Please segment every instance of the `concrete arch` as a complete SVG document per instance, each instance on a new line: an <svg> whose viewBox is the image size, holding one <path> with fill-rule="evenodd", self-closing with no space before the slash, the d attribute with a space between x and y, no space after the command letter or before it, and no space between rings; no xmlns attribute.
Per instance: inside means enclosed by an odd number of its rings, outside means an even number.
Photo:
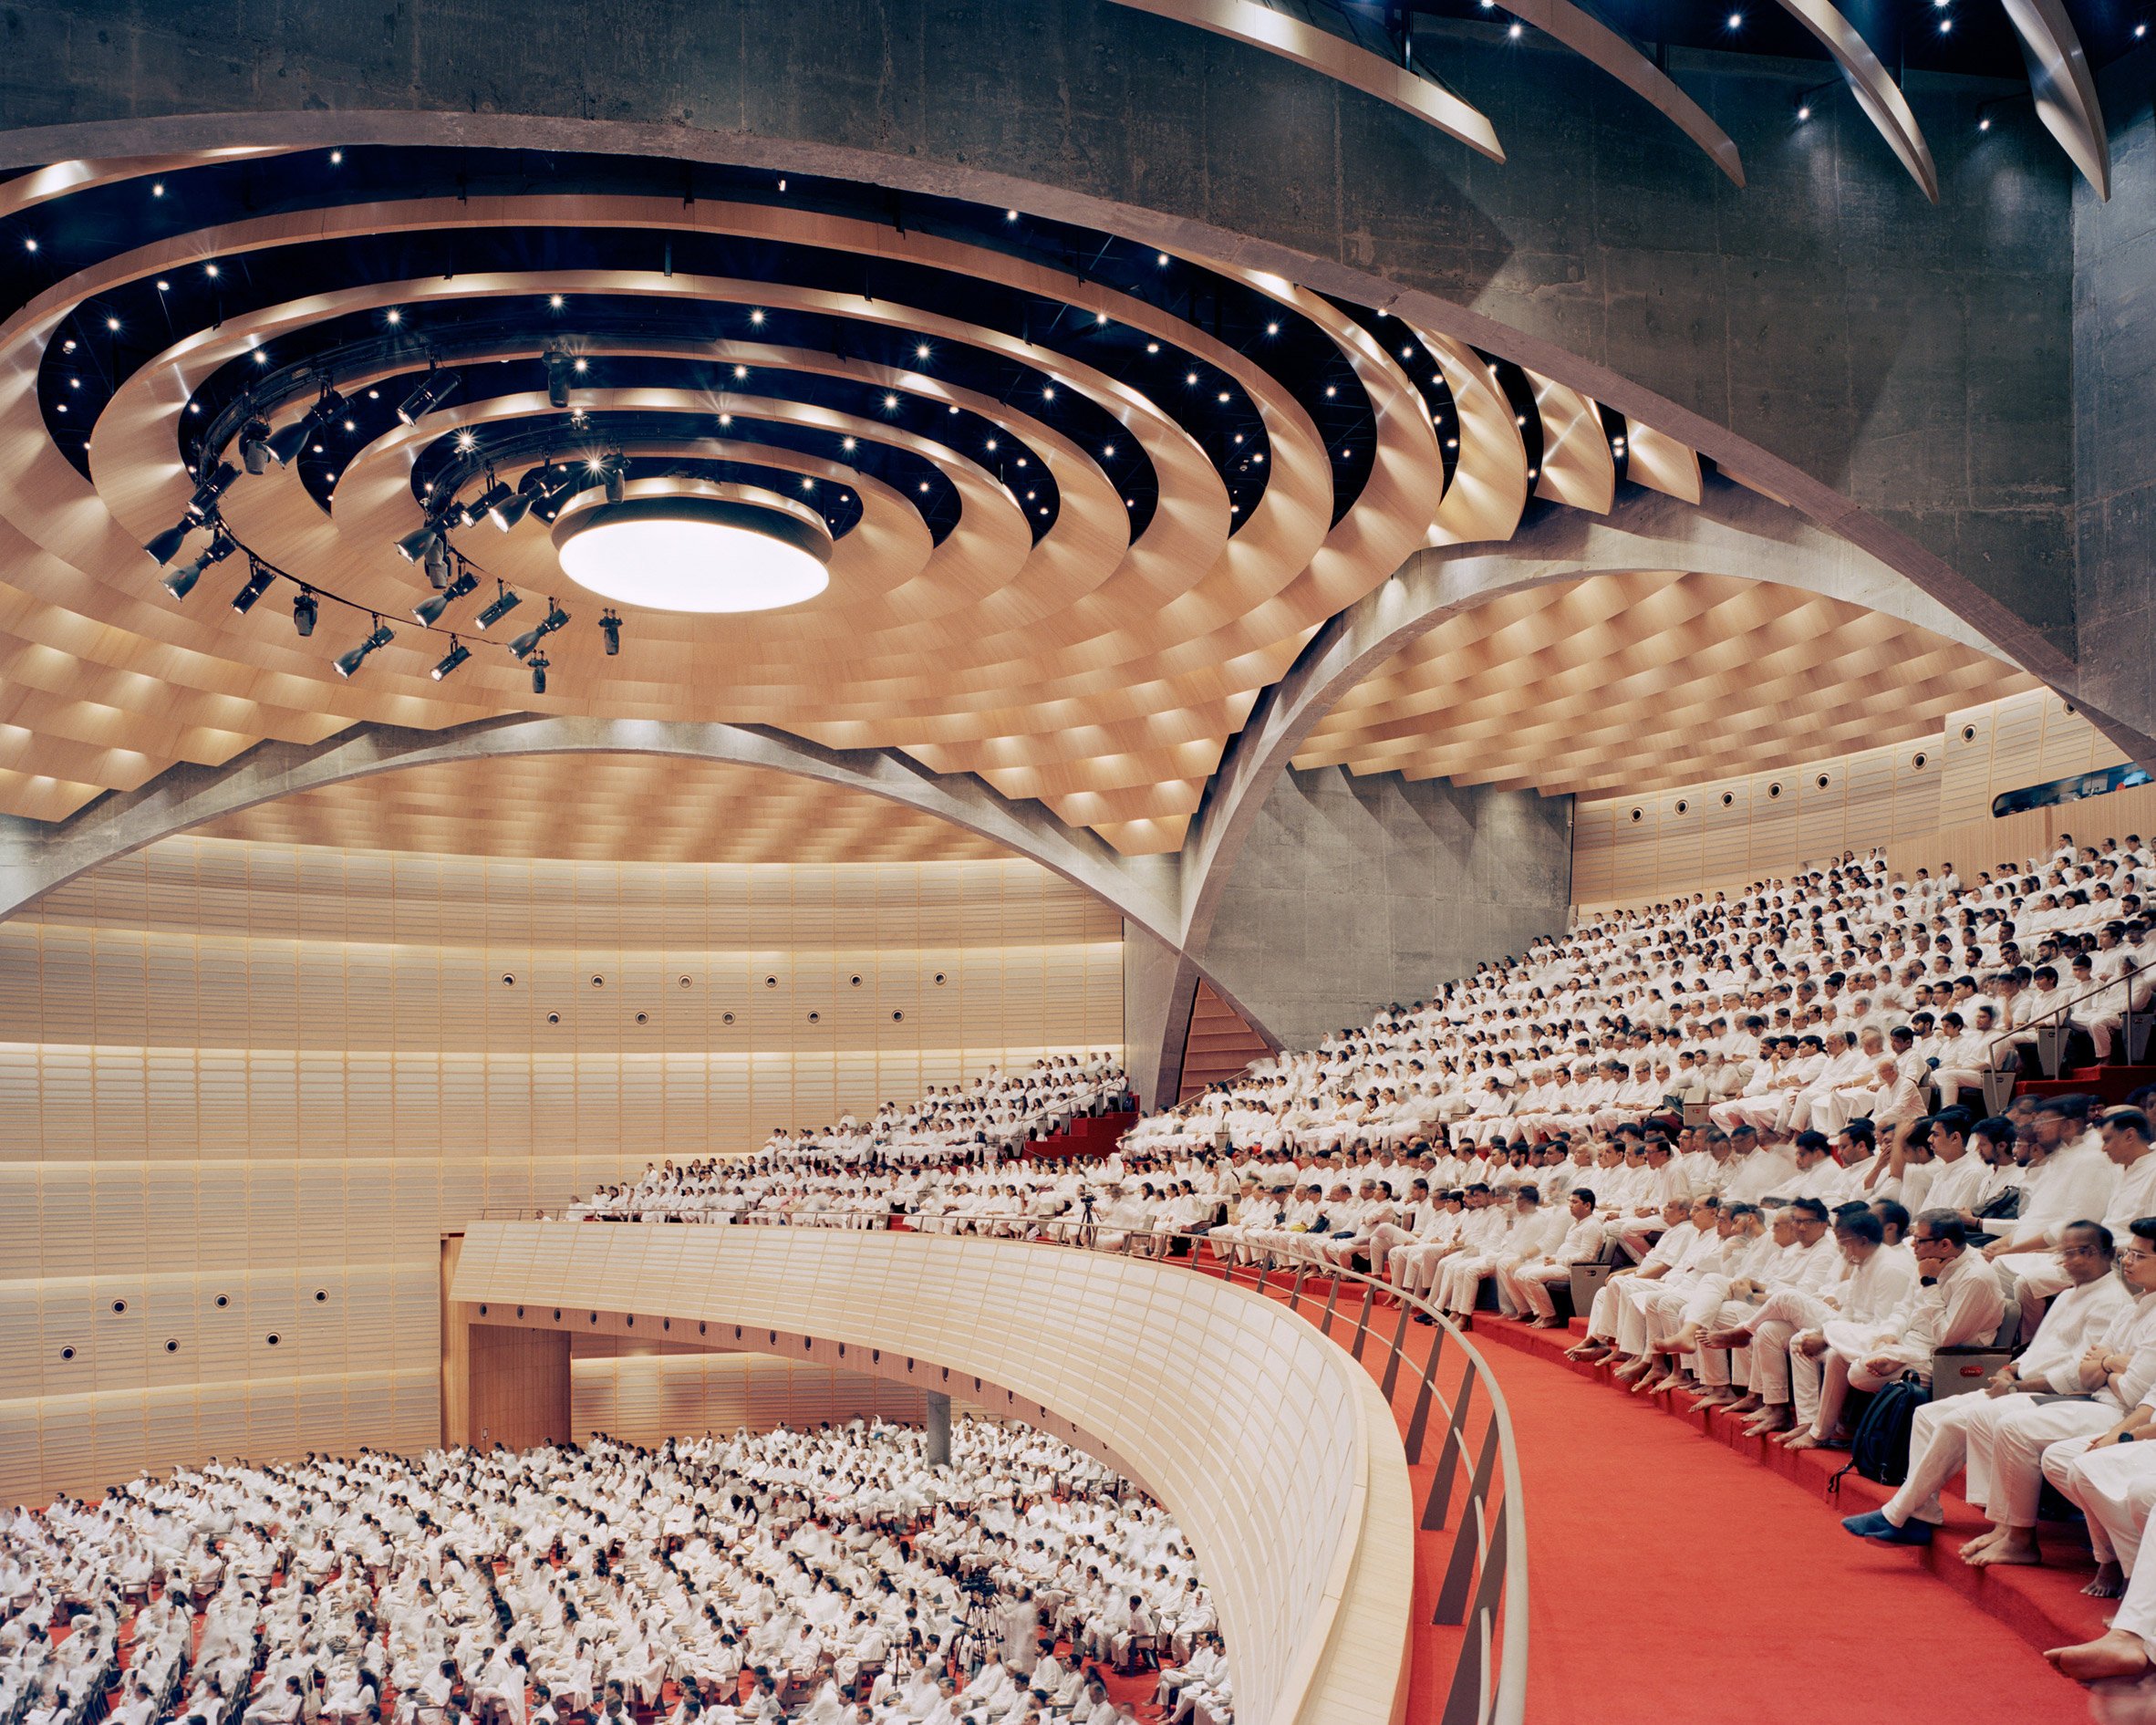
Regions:
<svg viewBox="0 0 2156 1725"><path fill-rule="evenodd" d="M720 724L513 715L435 732L368 725L313 746L265 743L220 767L174 767L135 792L109 796L56 826L16 819L0 826L0 919L15 913L88 869L220 816L285 795L376 774L457 761L558 753L626 753L670 755L762 767L866 793L941 818L1043 865L1096 897L1154 939L1176 940L1174 857L1122 857L1088 831L1066 826L1038 803L1011 801L971 774L936 774L892 751L834 751L772 728Z"/></svg>
<svg viewBox="0 0 2156 1725"><path fill-rule="evenodd" d="M1313 638L1285 676L1263 694L1218 769L1187 841L1182 859L1179 947L1190 954L1205 952L1224 891L1251 825L1290 759L1336 702L1394 654L1451 617L1507 594L1601 573L1649 570L1733 576L1804 589L1902 618L1983 652L1999 651L1971 626L1869 555L1747 490L1726 484L1712 488L1700 506L1643 491L1604 518L1570 510L1550 510L1505 546L1425 550L1410 558L1385 585L1335 617Z"/></svg>

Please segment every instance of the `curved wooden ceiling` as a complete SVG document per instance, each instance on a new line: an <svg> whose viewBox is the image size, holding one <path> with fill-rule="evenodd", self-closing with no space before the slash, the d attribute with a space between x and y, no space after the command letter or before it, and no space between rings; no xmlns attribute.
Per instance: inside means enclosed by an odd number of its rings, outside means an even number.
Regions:
<svg viewBox="0 0 2156 1725"><path fill-rule="evenodd" d="M179 162L101 162L37 177L40 196L0 201L0 809L50 819L184 760L216 764L264 737L313 743L362 720L434 728L514 710L772 724L833 746L902 748L937 770L972 772L1133 851L1173 849L1228 735L1315 628L1381 581L1428 533L1445 493L1444 416L1353 317L1287 284L996 211L753 171L503 152L360 149ZM632 485L691 478L795 496L823 512L835 542L829 590L800 607L743 617L627 613L614 657L596 626L605 604L563 577L547 523L611 461ZM447 525L449 602L418 614L437 589L397 544L500 483L541 499L515 526ZM225 555L175 604L144 547L192 524L167 576L212 546ZM544 694L502 642L560 609ZM246 431L296 442L289 467L242 472ZM346 679L332 661L380 627L390 638ZM319 606L318 633L301 638L291 618L303 585ZM504 589L520 604L491 634L474 614ZM406 424L398 408L437 377L444 396ZM562 406L550 398L549 353L571 369ZM244 616L229 601L266 583Z"/></svg>
<svg viewBox="0 0 2156 1725"><path fill-rule="evenodd" d="M490 759L386 772L262 804L200 828L208 837L357 849L586 861L745 864L1000 860L1011 853L956 826L881 798L762 768L658 756L582 754Z"/></svg>
<svg viewBox="0 0 2156 1725"><path fill-rule="evenodd" d="M833 181L653 159L374 147L59 164L0 191L0 812L52 821L181 762L220 764L264 739L313 744L362 722L431 730L514 712L772 725L834 748L889 749L1044 805L1128 853L1174 851L1231 735L1324 621L1374 589L1417 547L1504 541L1535 508L1606 510L1626 483L1700 496L1693 452L1542 378L1385 313L1322 298L1279 278L1001 211ZM617 654L598 624L607 606L562 574L548 525L612 465L630 489L691 482L813 508L834 542L828 590L798 607L742 616L622 610ZM1611 784L1591 709L1559 738L1554 700L1470 753L1455 711L1404 687L1380 712L1362 694L1330 723L1331 758L1487 779L1519 775L1509 746L1534 734L1551 789ZM350 788L240 826L358 844L369 818L432 835L461 801L482 850L522 843L592 855L600 826L558 818L557 780L534 766L492 793L477 780ZM731 835L689 811L642 834L624 804L605 844L672 854L953 855L958 837L834 814L803 791ZM1714 681L1763 625L1736 603L1653 638L1672 689ZM1438 630L1413 663L1454 637L1484 661L1522 639L1495 618ZM1536 643L1503 671L1505 686L1575 672ZM498 483L530 506L501 531L475 505ZM510 643L546 618L544 689ZM526 794L544 837L488 834ZM399 550L430 528L447 551L435 572ZM1935 721L1928 682L1898 704L1912 732ZM169 588L206 548L222 554L176 601ZM380 645L345 676L336 660L369 637ZM1783 727L1817 753L1824 722ZM703 804L740 806L731 790L699 785ZM489 630L481 608L514 604Z"/></svg>
<svg viewBox="0 0 2156 1725"><path fill-rule="evenodd" d="M1954 708L2036 686L2030 679L1991 657L1889 616L1788 587L1713 575L1630 572L1541 586L1500 598L1440 624L1360 683L1318 726L1293 764L1539 789L1546 794L1649 791L1930 734Z"/></svg>

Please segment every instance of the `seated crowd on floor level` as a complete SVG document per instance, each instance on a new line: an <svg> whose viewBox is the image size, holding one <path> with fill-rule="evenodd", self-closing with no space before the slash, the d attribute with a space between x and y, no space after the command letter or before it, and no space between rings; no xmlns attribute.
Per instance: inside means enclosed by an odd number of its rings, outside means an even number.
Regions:
<svg viewBox="0 0 2156 1725"><path fill-rule="evenodd" d="M747 1725L782 1719L829 1725L1130 1725L1137 1701L1157 1719L1228 1725L1232 1693L1214 1610L1187 1544L1166 1512L1092 1458L1029 1428L967 1418L953 1423L948 1464L930 1464L922 1429L881 1423L670 1441L655 1450L606 1439L523 1451L451 1450L408 1460L375 1451L277 1466L212 1462L12 1515L0 1531L0 1717L28 1725L109 1718L123 1725Z"/></svg>

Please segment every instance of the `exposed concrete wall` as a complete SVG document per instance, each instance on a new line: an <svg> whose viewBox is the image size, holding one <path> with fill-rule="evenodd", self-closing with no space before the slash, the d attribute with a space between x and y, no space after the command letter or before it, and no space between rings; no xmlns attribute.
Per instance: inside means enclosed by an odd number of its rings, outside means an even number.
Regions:
<svg viewBox="0 0 2156 1725"><path fill-rule="evenodd" d="M1570 901L1571 798L1379 775L1358 777L1328 768L1284 773L1262 809L1228 883L1205 957L1207 966L1287 1048L1305 1048L1391 1002L1426 997L1434 984L1472 970L1475 961L1519 952L1531 938L1563 928Z"/></svg>
<svg viewBox="0 0 2156 1725"><path fill-rule="evenodd" d="M1472 22L1422 34L1422 52L1496 123L1509 160L1492 164L1394 109L1249 47L1101 0L659 0L579 10L528 0L405 0L398 5L176 6L155 0L23 0L8 8L0 80L0 163L237 141L450 140L544 149L641 150L862 177L1115 226L1143 243L1206 250L1397 308L1549 372L1741 468L1916 580L2045 674L2063 674L2074 638L2068 548L2071 198L2068 164L2026 113L1980 137L1972 116L1994 86L1912 78L1908 97L1936 155L1943 203L1931 207L1845 95L1819 99L1810 123L1794 123L1796 92L1829 77L1821 67L1737 55L1674 55L1671 70L1740 144L1750 184L1742 190L1646 105L1575 56Z"/></svg>
<svg viewBox="0 0 2156 1725"><path fill-rule="evenodd" d="M2144 733L2156 733L2156 677L2151 676L2151 654L2156 651L2156 44L2115 63L2101 80L2099 91L2110 129L2113 196L2107 204L2078 186L2075 216L2076 266L2073 335L2076 569L2076 615L2081 666L2077 690L2086 701Z"/></svg>

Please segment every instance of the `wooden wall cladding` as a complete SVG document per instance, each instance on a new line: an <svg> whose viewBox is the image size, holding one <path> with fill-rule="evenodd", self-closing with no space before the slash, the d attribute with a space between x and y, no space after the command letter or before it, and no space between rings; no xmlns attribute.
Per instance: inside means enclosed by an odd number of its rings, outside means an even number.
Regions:
<svg viewBox="0 0 2156 1725"><path fill-rule="evenodd" d="M1695 891L1733 888L1851 852L1884 847L1894 867L1907 870L1952 859L1968 872L2005 857L2024 858L2063 830L2093 837L2151 828L2140 791L1995 821L1988 811L1996 795L2122 762L2125 757L2056 693L2038 689L1953 712L1935 736L1645 795L1580 800L1574 806L1574 901L1583 910L1658 899Z"/></svg>
<svg viewBox="0 0 2156 1725"><path fill-rule="evenodd" d="M440 1437L440 1235L485 1212L548 1208L656 1159L750 1149L777 1125L814 1124L1046 1054L1121 1049L1121 923L1079 889L1028 861L728 866L597 864L362 853L191 837L168 841L83 877L0 931L0 1251L12 1267L0 1283L0 1502L35 1502L206 1456L430 1446Z"/></svg>

